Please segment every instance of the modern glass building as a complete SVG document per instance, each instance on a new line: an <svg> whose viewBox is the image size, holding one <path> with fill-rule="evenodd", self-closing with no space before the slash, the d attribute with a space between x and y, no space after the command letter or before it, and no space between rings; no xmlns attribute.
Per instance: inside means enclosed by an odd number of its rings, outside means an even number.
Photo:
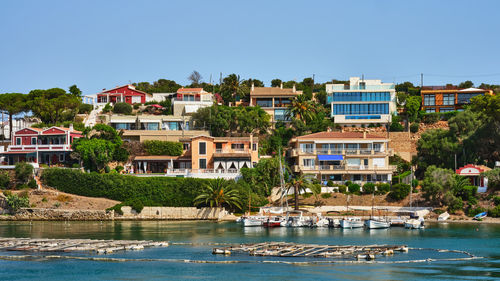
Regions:
<svg viewBox="0 0 500 281"><path fill-rule="evenodd" d="M331 105L331 117L335 118L335 123L346 125L359 125L373 123L378 123L382 124L391 122L391 116L397 111L395 100L395 85L392 83L382 83L381 80L365 80L358 77L351 77L348 84L326 84L327 98L327 103Z"/></svg>

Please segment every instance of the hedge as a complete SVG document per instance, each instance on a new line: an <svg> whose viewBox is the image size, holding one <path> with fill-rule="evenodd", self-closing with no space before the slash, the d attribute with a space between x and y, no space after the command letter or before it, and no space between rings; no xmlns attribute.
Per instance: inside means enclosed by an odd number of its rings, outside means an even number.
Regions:
<svg viewBox="0 0 500 281"><path fill-rule="evenodd" d="M123 202L127 205L139 205L140 202L145 206L159 206L188 207L193 206L193 201L196 196L200 194L204 187L210 180L206 179L162 177L140 177L112 174L84 173L78 170L55 168L44 169L41 179L44 184L64 192L79 195L93 197L102 197Z"/></svg>
<svg viewBox="0 0 500 281"><path fill-rule="evenodd" d="M163 141L155 140L148 140L143 142L143 144L146 151L149 155L161 155L176 156L180 156L182 153L183 148L182 143L178 142Z"/></svg>
<svg viewBox="0 0 500 281"><path fill-rule="evenodd" d="M113 113L127 114L131 114L132 112L132 107L130 104L123 102L119 102L115 104L113 108Z"/></svg>
<svg viewBox="0 0 500 281"><path fill-rule="evenodd" d="M399 201L407 197L410 193L411 188L410 185L404 184L394 184L392 187L392 191L388 194L389 198Z"/></svg>

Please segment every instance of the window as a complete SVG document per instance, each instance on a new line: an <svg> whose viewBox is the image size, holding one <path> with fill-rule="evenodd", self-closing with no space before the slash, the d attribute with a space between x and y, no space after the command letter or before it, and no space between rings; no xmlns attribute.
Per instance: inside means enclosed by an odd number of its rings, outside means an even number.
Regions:
<svg viewBox="0 0 500 281"><path fill-rule="evenodd" d="M301 145L300 143L301 152L312 153L313 153L314 149L313 148L313 144L311 143L302 143Z"/></svg>
<svg viewBox="0 0 500 281"><path fill-rule="evenodd" d="M159 124L157 123L146 123L146 130L159 130Z"/></svg>
<svg viewBox="0 0 500 281"><path fill-rule="evenodd" d="M443 94L443 103L441 104L446 105L454 105L455 99L454 94Z"/></svg>
<svg viewBox="0 0 500 281"><path fill-rule="evenodd" d="M363 159L363 165L368 166L368 159Z"/></svg>
<svg viewBox="0 0 500 281"><path fill-rule="evenodd" d="M22 141L20 137L17 137L16 140L16 145L21 145L22 143Z"/></svg>
<svg viewBox="0 0 500 281"><path fill-rule="evenodd" d="M257 144L255 143L252 144L252 149L253 151L257 151Z"/></svg>
<svg viewBox="0 0 500 281"><path fill-rule="evenodd" d="M424 95L424 106L430 106L435 105L435 95Z"/></svg>
<svg viewBox="0 0 500 281"><path fill-rule="evenodd" d="M347 161L347 165L352 166L357 166L361 165L361 159L359 158L348 158Z"/></svg>
<svg viewBox="0 0 500 281"><path fill-rule="evenodd" d="M358 175L352 175L352 180L355 181L361 181L361 175L357 174Z"/></svg>
<svg viewBox="0 0 500 281"><path fill-rule="evenodd" d="M273 107L272 100L272 98L257 98L256 100L256 104L261 107Z"/></svg>
<svg viewBox="0 0 500 281"><path fill-rule="evenodd" d="M442 109L441 107L439 111L442 112L448 112L455 111L455 110L452 106L451 108L449 107L443 107Z"/></svg>
<svg viewBox="0 0 500 281"><path fill-rule="evenodd" d="M189 150L190 146L190 144L188 143L183 143L183 150Z"/></svg>
<svg viewBox="0 0 500 281"><path fill-rule="evenodd" d="M288 115L288 111L285 109L275 109L274 112L274 119L277 121L290 121L290 119Z"/></svg>
<svg viewBox="0 0 500 281"><path fill-rule="evenodd" d="M59 154L59 160L60 162L64 162L64 154Z"/></svg>
<svg viewBox="0 0 500 281"><path fill-rule="evenodd" d="M427 108L425 109L426 113L435 113L435 111L436 113L435 108Z"/></svg>
<svg viewBox="0 0 500 281"><path fill-rule="evenodd" d="M372 104L333 104L333 115L347 115L368 114L389 114L389 103L374 103Z"/></svg>
<svg viewBox="0 0 500 281"><path fill-rule="evenodd" d="M240 144L234 143L232 144L231 145L231 149L235 150L239 150L240 151L244 150L244 144Z"/></svg>
<svg viewBox="0 0 500 281"><path fill-rule="evenodd" d="M308 167L314 167L315 163L315 159L303 159L303 166Z"/></svg>
<svg viewBox="0 0 500 281"><path fill-rule="evenodd" d="M200 142L199 145L199 154L202 155L206 155L206 143L204 142Z"/></svg>
<svg viewBox="0 0 500 281"><path fill-rule="evenodd" d="M37 143L37 138L36 137L32 137L31 139L31 143L32 145L36 145Z"/></svg>
<svg viewBox="0 0 500 281"><path fill-rule="evenodd" d="M206 163L206 159L199 159L199 168L202 169L206 169L207 167Z"/></svg>
<svg viewBox="0 0 500 281"><path fill-rule="evenodd" d="M385 167L385 158L373 158L373 165L377 167Z"/></svg>
<svg viewBox="0 0 500 281"><path fill-rule="evenodd" d="M380 152L381 150L382 144L380 143L374 143L373 146L373 150L376 152Z"/></svg>

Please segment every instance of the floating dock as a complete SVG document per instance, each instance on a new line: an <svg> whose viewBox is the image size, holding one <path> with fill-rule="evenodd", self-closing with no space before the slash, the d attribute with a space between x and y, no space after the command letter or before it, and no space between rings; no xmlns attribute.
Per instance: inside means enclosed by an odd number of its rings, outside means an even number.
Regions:
<svg viewBox="0 0 500 281"><path fill-rule="evenodd" d="M106 254L118 251L137 250L142 250L149 247L165 247L169 246L169 242L159 241L148 241L126 240L103 240L81 239L43 239L21 238L0 238L0 251L18 251L41 252L92 252L100 254Z"/></svg>
<svg viewBox="0 0 500 281"><path fill-rule="evenodd" d="M405 245L369 245L365 246L347 245L349 246L333 245L301 244L281 242L266 242L268 243L242 244L238 246L222 247L213 249L212 254L218 254L229 255L233 253L247 253L251 256L284 257L292 257L337 258L350 258L372 260L378 255L382 255L387 256L392 255L396 252L408 252L408 247Z"/></svg>

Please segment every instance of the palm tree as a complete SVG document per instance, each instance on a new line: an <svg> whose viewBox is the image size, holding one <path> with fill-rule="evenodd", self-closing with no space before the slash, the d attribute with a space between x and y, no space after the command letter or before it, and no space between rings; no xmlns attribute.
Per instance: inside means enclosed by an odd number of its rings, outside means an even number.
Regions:
<svg viewBox="0 0 500 281"><path fill-rule="evenodd" d="M299 175L287 182L287 190L294 189L294 191L295 210L299 210L299 203L298 198L300 191L305 191L309 189L314 192L316 189L309 179L305 178L304 175Z"/></svg>
<svg viewBox="0 0 500 281"><path fill-rule="evenodd" d="M238 96L242 98L248 95L249 89L245 83L244 84L242 80L240 80L240 76L235 74L230 74L230 75L224 78L221 90L224 100L225 103L228 103L234 101L236 96Z"/></svg>
<svg viewBox="0 0 500 281"><path fill-rule="evenodd" d="M222 178L218 178L211 181L205 187L204 191L194 199L194 203L196 206L201 205L208 205L211 207L216 207L220 208L224 205L228 205L230 207L236 207L241 209L241 197L239 192L231 186L231 182L226 180Z"/></svg>
<svg viewBox="0 0 500 281"><path fill-rule="evenodd" d="M292 101L288 108L288 114L292 117L293 117L305 123L306 122L313 119L316 109L313 103L309 100L306 99L308 98L304 95L297 95Z"/></svg>

